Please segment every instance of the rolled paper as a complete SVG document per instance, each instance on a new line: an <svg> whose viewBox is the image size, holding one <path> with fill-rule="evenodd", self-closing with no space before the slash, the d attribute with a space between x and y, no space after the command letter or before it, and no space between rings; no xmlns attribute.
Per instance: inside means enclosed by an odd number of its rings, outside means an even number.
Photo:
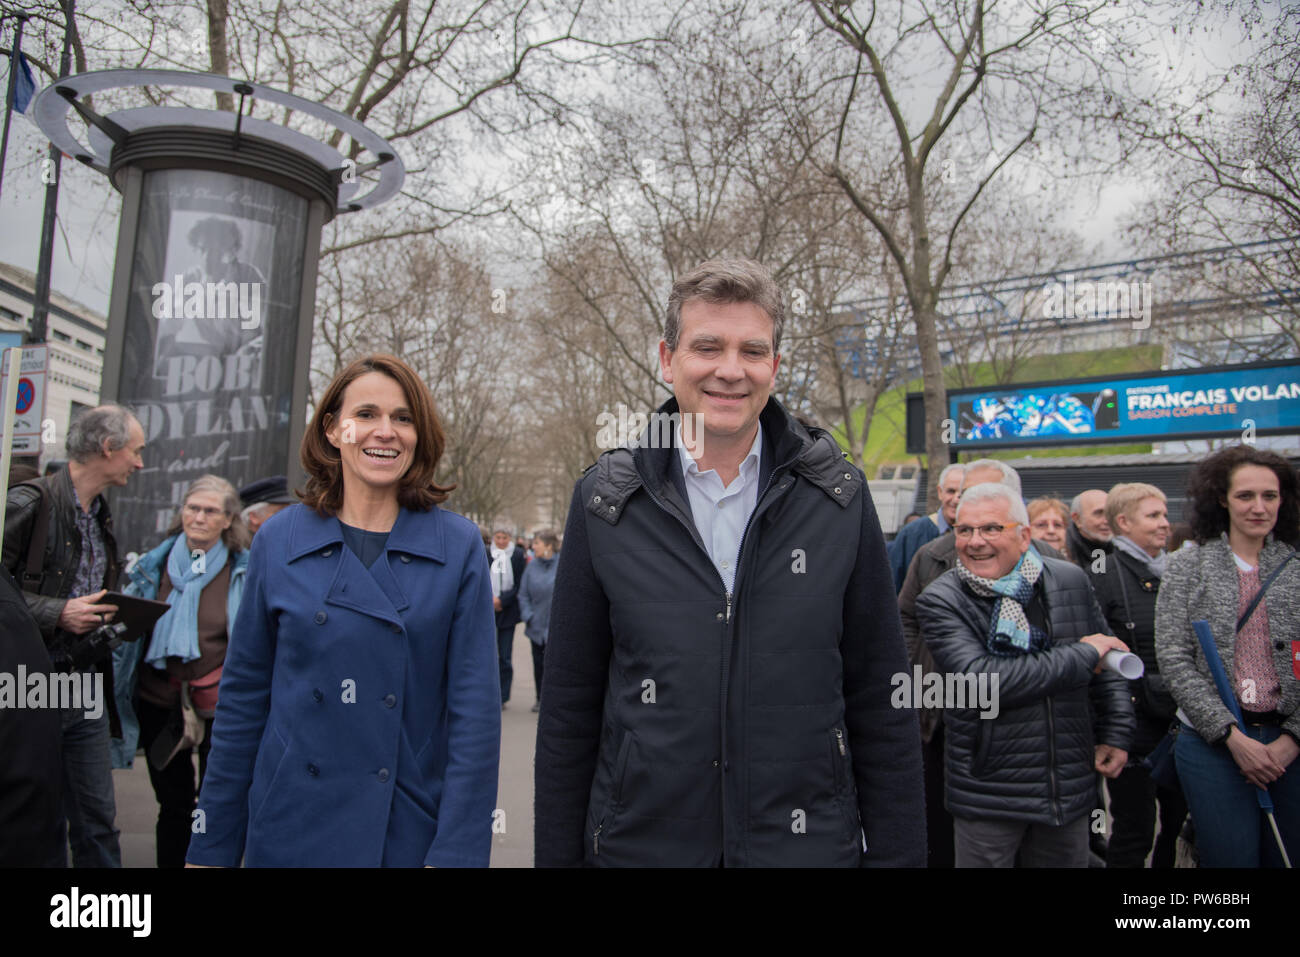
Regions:
<svg viewBox="0 0 1300 957"><path fill-rule="evenodd" d="M1140 657L1135 654L1112 649L1105 654L1101 660L1102 667L1120 674L1125 678L1130 680L1140 678L1144 673L1144 665Z"/></svg>

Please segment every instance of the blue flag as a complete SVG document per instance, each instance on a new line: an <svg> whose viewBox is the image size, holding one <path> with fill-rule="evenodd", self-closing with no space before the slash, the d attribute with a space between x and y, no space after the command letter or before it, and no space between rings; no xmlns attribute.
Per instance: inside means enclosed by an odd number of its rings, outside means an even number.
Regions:
<svg viewBox="0 0 1300 957"><path fill-rule="evenodd" d="M19 113L25 114L36 89L35 83L25 55L20 50L17 55L17 71L14 78L14 106Z"/></svg>

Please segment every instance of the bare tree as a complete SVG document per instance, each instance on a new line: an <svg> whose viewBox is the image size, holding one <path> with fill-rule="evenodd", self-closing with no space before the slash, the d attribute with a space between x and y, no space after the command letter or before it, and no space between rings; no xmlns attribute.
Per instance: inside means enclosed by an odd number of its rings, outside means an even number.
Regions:
<svg viewBox="0 0 1300 957"><path fill-rule="evenodd" d="M811 39L842 67L841 107L825 166L856 210L879 234L898 271L917 328L927 424L927 460L942 463L949 457L940 426L946 415L939 306L940 296L953 271L962 233L989 184L1012 163L1022 162L1030 144L1051 134L1063 116L1071 119L1071 139L1058 138L1057 159L1067 158L1071 140L1091 149L1103 135L1112 143L1111 126L1098 103L1110 94L1110 75L1121 74L1129 45L1115 25L1104 20L1106 3L1048 2L1002 4L980 0L920 5L871 3L864 12L840 0L809 0L822 29ZM936 182L952 188L936 203ZM930 488L931 506L937 506L936 489ZM850 55L836 58L837 47Z"/></svg>

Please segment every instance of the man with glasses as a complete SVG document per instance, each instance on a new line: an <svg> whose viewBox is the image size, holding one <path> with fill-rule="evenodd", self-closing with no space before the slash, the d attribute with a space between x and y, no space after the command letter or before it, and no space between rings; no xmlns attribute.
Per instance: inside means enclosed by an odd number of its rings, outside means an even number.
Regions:
<svg viewBox="0 0 1300 957"><path fill-rule="evenodd" d="M967 488L959 503L954 530L957 564L923 591L915 606L923 635L940 671L956 677L955 688L981 683L994 689L993 708L968 699L946 701L945 803L955 820L955 862L957 867L1011 867L1018 861L1024 867L1086 867L1094 801L1094 770L1113 778L1123 769L1135 727L1127 683L1118 673L1101 668L1102 657L1111 650L1127 650L1123 642L1108 634L1085 573L1067 561L1042 557L1031 542L1027 512L1019 496L1002 484L988 483Z"/></svg>

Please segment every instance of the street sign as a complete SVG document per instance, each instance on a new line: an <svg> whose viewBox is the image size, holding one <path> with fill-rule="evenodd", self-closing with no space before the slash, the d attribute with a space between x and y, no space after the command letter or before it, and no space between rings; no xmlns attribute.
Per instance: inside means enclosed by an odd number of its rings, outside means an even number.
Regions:
<svg viewBox="0 0 1300 957"><path fill-rule="evenodd" d="M45 408L46 386L48 375L48 347L43 345L20 348L21 355L12 433L12 451L16 454L39 454L41 450L42 428ZM8 384L8 369L10 349L5 349L0 358L0 395L4 395Z"/></svg>

